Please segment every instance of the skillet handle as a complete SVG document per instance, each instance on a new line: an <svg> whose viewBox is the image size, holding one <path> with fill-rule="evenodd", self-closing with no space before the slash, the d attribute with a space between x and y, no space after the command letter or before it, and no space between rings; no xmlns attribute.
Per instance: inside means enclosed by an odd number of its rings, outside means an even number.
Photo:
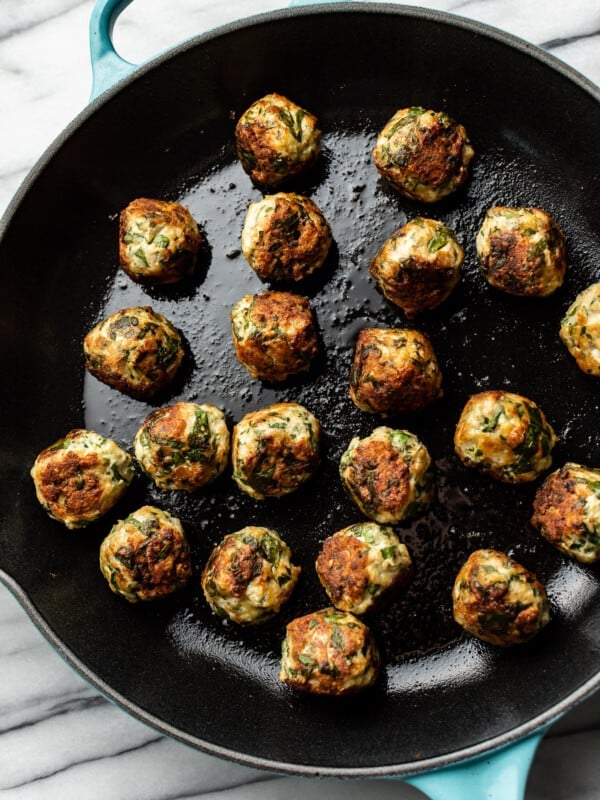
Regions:
<svg viewBox="0 0 600 800"><path fill-rule="evenodd" d="M537 748L546 731L546 728L514 744L492 753L487 757L409 778L405 780L433 800L520 800L524 800L527 777Z"/></svg>
<svg viewBox="0 0 600 800"><path fill-rule="evenodd" d="M89 33L90 51L93 79L91 101L119 80L125 77L135 70L137 66L127 61L117 54L112 42L112 33L115 21L120 13L130 4L131 0L97 0L90 19Z"/></svg>

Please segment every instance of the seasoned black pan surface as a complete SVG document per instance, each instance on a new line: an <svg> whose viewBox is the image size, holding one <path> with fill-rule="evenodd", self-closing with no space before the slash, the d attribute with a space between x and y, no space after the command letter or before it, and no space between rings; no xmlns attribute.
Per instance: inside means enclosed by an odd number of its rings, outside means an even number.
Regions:
<svg viewBox="0 0 600 800"><path fill-rule="evenodd" d="M6 219L0 249L3 283L0 320L2 476L0 562L8 581L54 644L96 685L139 717L196 746L249 763L312 774L361 775L413 771L468 755L523 734L594 687L600 656L600 574L562 558L528 525L535 485L513 487L496 483L463 468L453 454L452 436L461 408L472 392L496 388L516 391L537 400L560 436L554 460L600 465L597 425L600 385L579 371L557 337L561 316L577 292L599 278L600 220L600 106L596 92L523 45L441 15L381 6L278 14L201 38L158 60L84 112L35 172ZM386 237L417 213L441 219L456 231L467 252L462 282L447 302L415 323L432 338L444 375L444 397L426 412L392 420L423 438L435 460L439 498L429 514L399 531L417 564L414 582L404 597L370 621L381 646L386 667L376 688L363 696L338 702L295 695L277 681L279 650L285 625L292 617L328 604L312 569L321 540L361 517L338 483L337 462L352 436L369 432L379 421L357 410L348 398L348 372L356 334L364 325L404 326L408 321L376 291L368 272L369 260ZM322 467L316 479L287 499L257 503L239 493L227 472L212 488L192 496L158 492L141 476L113 514L86 530L72 533L48 519L36 502L28 470L38 452L74 427L89 426L130 448L134 433L152 407L177 399L216 403L236 422L246 412L278 400L299 400L320 418L325 436ZM319 115L325 146L318 167L292 187L313 197L332 224L336 247L320 274L301 287L316 309L324 355L307 378L274 389L251 379L235 359L229 331L229 309L243 294L265 289L241 256L239 238L247 204L260 197L234 157L234 121L252 100L276 90ZM199 591L198 574L217 540L248 523L272 526L289 543L304 572L294 598L276 620L259 628L239 629L212 616ZM545 580L552 602L552 624L531 644L504 652L465 638L451 619L450 586L467 553L481 546L506 550ZM369 156L377 132L397 108L415 104L445 110L466 126L477 153L469 183L453 196L430 208L402 199L380 180ZM173 387L150 405L127 398L84 373L81 344L84 333L100 318L124 306L148 304L174 320L187 339L187 365ZM97 566L99 543L114 521L147 501L178 514L191 541L197 574L185 592L163 604L133 607L110 594ZM474 238L487 207L498 204L539 206L551 212L566 233L570 267L565 286L547 301L519 300L489 289L477 271ZM137 196L174 198L188 205L208 239L198 277L175 289L143 290L117 269L117 214Z"/></svg>

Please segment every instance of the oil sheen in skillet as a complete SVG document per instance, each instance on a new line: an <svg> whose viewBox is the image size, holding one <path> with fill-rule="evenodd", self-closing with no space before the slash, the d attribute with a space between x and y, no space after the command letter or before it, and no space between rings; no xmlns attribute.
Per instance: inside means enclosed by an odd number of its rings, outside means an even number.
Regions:
<svg viewBox="0 0 600 800"><path fill-rule="evenodd" d="M235 357L229 322L229 310L243 295L266 289L241 255L239 238L248 204L261 198L235 158L232 143L216 154L210 168L166 190L168 197L188 205L208 241L197 280L177 288L145 290L116 270L107 287L101 316L126 306L150 304L183 331L188 347L187 365L168 392L148 404L124 396L86 375L84 391L86 425L129 446L139 425L152 408L177 400L212 403L224 409L231 425L250 411L277 401L298 401L316 415L323 427L322 465L317 477L291 496L258 503L240 493L227 471L214 485L191 496L158 490L143 479L121 506L122 515L141 502L159 505L182 519L197 568L202 569L214 545L226 534L251 524L274 528L288 544L303 573L292 599L276 619L255 631L224 624L209 612L196 579L181 597L179 608L157 609L174 646L197 653L211 652L212 657L275 687L280 645L287 621L329 603L314 573L314 562L324 538L362 518L339 484L338 463L352 436L367 436L382 420L360 412L348 397L348 377L356 335L363 326L415 327L430 336L442 369L444 396L424 412L397 417L385 423L414 432L428 446L435 468L439 499L425 516L396 530L409 548L416 572L409 590L384 611L367 619L376 634L385 664L388 692L425 680L421 667L429 657L439 663L430 673L437 682L470 669L461 659L467 644L451 616L451 588L458 569L472 550L488 547L503 550L555 587L553 615L565 615L567 600L585 580L533 531L528 522L537 483L530 487L500 485L460 466L451 442L461 408L471 393L494 388L520 392L538 402L562 439L555 450L555 466L570 460L587 463L593 450L589 420L599 413L598 394L572 364L557 336L560 319L569 299L591 281L594 237L566 206L567 189L554 172L546 171L523 152L480 148L472 131L477 154L468 184L432 209L401 198L381 180L370 158L377 125L364 128L341 125L339 129L324 128L323 152L318 166L291 188L312 197L331 224L335 243L324 267L307 281L286 289L310 296L320 332L323 353L307 376L273 387L252 379ZM549 210L566 233L571 267L566 286L544 301L526 301L491 290L478 272L474 239L488 206L500 203L508 205L537 205ZM385 239L409 219L426 213L453 228L466 254L461 282L445 304L410 322L376 290L368 265Z"/></svg>

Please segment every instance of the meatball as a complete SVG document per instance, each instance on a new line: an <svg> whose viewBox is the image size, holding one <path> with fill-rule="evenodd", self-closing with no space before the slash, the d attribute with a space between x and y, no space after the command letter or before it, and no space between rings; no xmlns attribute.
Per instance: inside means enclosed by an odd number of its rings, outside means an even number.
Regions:
<svg viewBox="0 0 600 800"><path fill-rule="evenodd" d="M568 310L561 324L560 331L560 337L582 371L593 376L600 377L600 282L588 287L578 295Z"/></svg>
<svg viewBox="0 0 600 800"><path fill-rule="evenodd" d="M309 301L305 298L286 292L272 292L247 295L234 306L231 312L232 334L237 357L252 377L267 381L280 382L296 374L308 371L312 361L319 349L315 322Z"/></svg>
<svg viewBox="0 0 600 800"><path fill-rule="evenodd" d="M172 381L180 365L184 355L181 336L177 330L166 318L149 307L135 307L120 310L99 323L84 338L85 366L94 377L112 387L134 398L142 400L150 398Z"/></svg>
<svg viewBox="0 0 600 800"><path fill-rule="evenodd" d="M517 394L501 391L488 391L471 396L463 410L454 437L455 451L465 466L474 467L500 481L511 483L520 483L532 481L551 466L551 451L557 440L556 434L539 407L532 401Z"/></svg>
<svg viewBox="0 0 600 800"><path fill-rule="evenodd" d="M405 329L373 329L362 329L358 335L350 377L350 396L357 407L368 413L386 416L420 410L441 396L442 377L434 351L428 338L418 331Z"/></svg>
<svg viewBox="0 0 600 800"><path fill-rule="evenodd" d="M282 657L279 679L293 688L314 694L338 696L353 694L370 687L376 680L379 670L379 653L371 632L367 626L352 614L331 608L327 608L295 619L287 625L286 636L282 645Z"/></svg>
<svg viewBox="0 0 600 800"><path fill-rule="evenodd" d="M211 404L198 405L190 402L180 402L153 411L145 420L135 436L134 447L136 457L142 469L160 489L193 492L217 478L224 470L228 462L230 439L229 432L223 412Z"/></svg>
<svg viewBox="0 0 600 800"><path fill-rule="evenodd" d="M326 260L332 241L331 229L321 211L312 200L297 194L283 192L267 196L249 206L242 231L241 244L243 254L254 271L264 282L291 281L300 281L321 267Z"/></svg>
<svg viewBox="0 0 600 800"><path fill-rule="evenodd" d="M339 472L344 487L364 515L382 524L394 524L421 513L433 498L433 482L430 470L431 460L427 449L417 437L408 431L392 429L388 427L377 427L367 438L354 437L340 459Z"/></svg>
<svg viewBox="0 0 600 800"><path fill-rule="evenodd" d="M568 462L560 469L548 476L536 493L533 508L534 512L531 523L546 539L563 553L583 563L590 564L600 560L600 469L595 469Z"/></svg>
<svg viewBox="0 0 600 800"><path fill-rule="evenodd" d="M459 280L464 253L453 232L442 223L431 219L417 217L398 230L385 242L371 262L370 271L385 297L404 311L409 318L438 306L449 296Z"/></svg>
<svg viewBox="0 0 600 800"><path fill-rule="evenodd" d="M192 273L196 264L198 252L203 241L197 225L187 208L177 203L145 198L139 198L131 202L120 214L119 233L119 250L120 266L134 281L147 284L174 284Z"/></svg>
<svg viewBox="0 0 600 800"><path fill-rule="evenodd" d="M233 477L240 489L255 499L261 500L267 497L280 497L293 492L314 475L319 463L320 423L305 407L295 403L277 403L248 414L234 427L232 445Z"/></svg>
<svg viewBox="0 0 600 800"><path fill-rule="evenodd" d="M291 550L275 531L263 527L249 526L227 536L211 553L202 575L201 583L206 600L217 615L226 617L238 624L255 624L264 622L275 615L289 598L297 582L301 569L291 563Z"/></svg>
<svg viewBox="0 0 600 800"><path fill-rule="evenodd" d="M488 210L476 238L476 247L482 273L490 285L513 295L525 297L544 297L550 295L563 284L566 270L566 250L562 232L549 214L539 208L523 208L495 207Z"/></svg>
<svg viewBox="0 0 600 800"><path fill-rule="evenodd" d="M131 457L113 441L91 430L75 429L40 453L37 457L30 472L33 479L37 498L51 518L63 523L67 528L72 529L83 527L103 516L119 501L132 481L135 473Z"/></svg>
<svg viewBox="0 0 600 800"><path fill-rule="evenodd" d="M502 552L483 548L472 553L457 575L453 589L453 611L455 621L472 635L490 644L505 647L523 643L531 639L549 622L550 616L549 604L544 586L534 574Z"/></svg>
<svg viewBox="0 0 600 800"><path fill-rule="evenodd" d="M442 112L436 112L420 107L399 109L387 123L379 135L373 153L375 164L382 176L390 182L393 187L409 198L429 203L438 201L458 188L468 178L468 166L474 154L465 128Z"/></svg>
<svg viewBox="0 0 600 800"><path fill-rule="evenodd" d="M394 598L397 593L408 584L412 574L412 563L407 547L401 543L391 527L379 525L373 522L366 522L352 525L334 534L324 541L316 562L316 568L319 579L331 601L337 609L355 614L362 614L381 607Z"/></svg>
<svg viewBox="0 0 600 800"><path fill-rule="evenodd" d="M100 568L112 591L133 603L163 598L185 586L192 574L190 549L184 534L180 521L169 513L153 506L143 506L123 520L116 523L102 543L100 549Z"/></svg>
<svg viewBox="0 0 600 800"><path fill-rule="evenodd" d="M235 130L237 154L245 171L256 185L267 187L273 187L304 172L317 160L320 150L321 133L315 116L283 96L272 92L253 103L240 117Z"/></svg>

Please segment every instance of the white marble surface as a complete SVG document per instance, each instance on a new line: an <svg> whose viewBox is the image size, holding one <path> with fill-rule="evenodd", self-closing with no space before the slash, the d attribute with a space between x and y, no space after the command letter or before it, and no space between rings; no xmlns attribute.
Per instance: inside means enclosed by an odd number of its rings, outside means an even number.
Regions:
<svg viewBox="0 0 600 800"><path fill-rule="evenodd" d="M59 658L38 632L9 592L0 586L0 796L9 800L97 800L160 800L201 797L228 800L277 800L283 797L379 800L423 797L416 790L392 781L335 782L273 776L221 761L192 750L149 729L103 699ZM55 136L85 106L91 86L86 32L93 3L89 0L2 0L0 20L0 101L3 112L0 130L0 212L4 209L27 172ZM596 0L536 0L435 0L422 6L449 11L503 28L549 50L600 85L600 3ZM598 800L600 796L600 692L556 724L538 750L527 789L526 800ZM115 38L122 55L137 63L188 36L236 18L284 6L285 0L136 0L118 22Z"/></svg>

